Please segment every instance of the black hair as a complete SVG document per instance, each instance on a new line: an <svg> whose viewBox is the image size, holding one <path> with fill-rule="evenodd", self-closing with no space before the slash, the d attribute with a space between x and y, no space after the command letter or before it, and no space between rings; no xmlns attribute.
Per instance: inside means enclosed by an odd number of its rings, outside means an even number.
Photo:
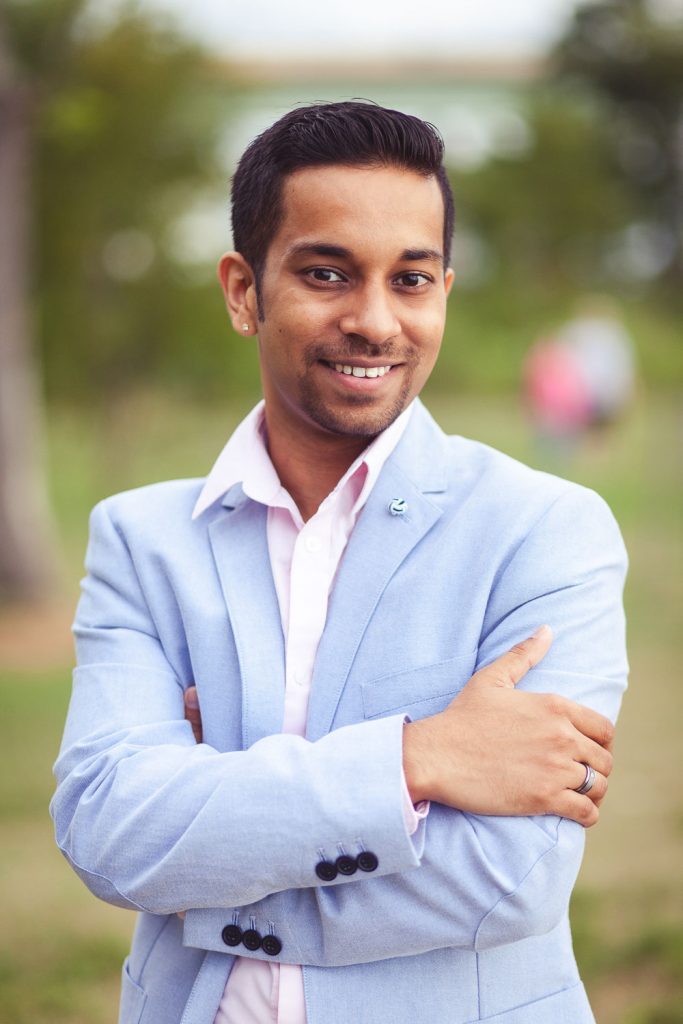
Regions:
<svg viewBox="0 0 683 1024"><path fill-rule="evenodd" d="M232 183L232 221L234 246L248 262L254 272L258 297L268 248L280 225L283 215L282 192L286 177L296 171L307 167L339 164L353 166L397 166L436 179L441 191L444 207L443 252L445 269L449 263L454 220L454 202L448 177L443 164L444 146L439 132L433 125L414 116L380 106L368 101L353 100L344 102L320 103L296 108L286 114L251 142L239 162ZM259 315L263 315L259 297Z"/></svg>

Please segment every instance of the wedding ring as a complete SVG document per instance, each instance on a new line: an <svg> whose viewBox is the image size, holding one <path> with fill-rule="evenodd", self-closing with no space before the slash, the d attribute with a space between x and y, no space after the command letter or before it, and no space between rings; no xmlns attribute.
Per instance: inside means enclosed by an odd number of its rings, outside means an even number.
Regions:
<svg viewBox="0 0 683 1024"><path fill-rule="evenodd" d="M595 781L596 775L595 771L589 764L582 762L586 770L585 778L581 786L575 789L575 792L583 795L589 793L593 786Z"/></svg>

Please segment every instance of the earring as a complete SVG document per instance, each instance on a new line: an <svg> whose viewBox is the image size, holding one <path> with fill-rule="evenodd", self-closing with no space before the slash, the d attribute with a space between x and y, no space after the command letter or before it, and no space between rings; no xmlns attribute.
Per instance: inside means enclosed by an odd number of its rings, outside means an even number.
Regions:
<svg viewBox="0 0 683 1024"><path fill-rule="evenodd" d="M250 330L250 326L249 323L243 323L242 325L242 329L244 332L248 332Z"/></svg>

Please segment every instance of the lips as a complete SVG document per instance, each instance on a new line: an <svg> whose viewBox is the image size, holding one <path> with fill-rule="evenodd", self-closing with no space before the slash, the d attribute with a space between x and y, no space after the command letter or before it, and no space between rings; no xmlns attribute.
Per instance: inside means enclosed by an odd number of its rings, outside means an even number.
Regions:
<svg viewBox="0 0 683 1024"><path fill-rule="evenodd" d="M382 377L392 369L391 365L368 367L351 364L335 363L327 363L337 373L361 378L373 378Z"/></svg>

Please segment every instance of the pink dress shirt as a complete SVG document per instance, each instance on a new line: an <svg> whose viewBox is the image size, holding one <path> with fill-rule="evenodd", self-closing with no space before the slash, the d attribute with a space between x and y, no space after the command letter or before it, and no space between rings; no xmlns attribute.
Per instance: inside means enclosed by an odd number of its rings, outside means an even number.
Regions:
<svg viewBox="0 0 683 1024"><path fill-rule="evenodd" d="M281 615L286 654L285 695L283 732L305 736L310 688L317 648L325 625L328 601L343 552L357 519L386 460L402 436L412 409L408 407L355 461L306 524L288 492L282 486L268 454L265 440L264 405L262 401L237 428L213 467L193 513L197 515L239 481L248 497L268 507L267 536L271 566ZM228 981L213 1024L306 1024L302 967L238 956ZM407 827L411 834L428 811L427 803L413 807L404 781L403 801Z"/></svg>

